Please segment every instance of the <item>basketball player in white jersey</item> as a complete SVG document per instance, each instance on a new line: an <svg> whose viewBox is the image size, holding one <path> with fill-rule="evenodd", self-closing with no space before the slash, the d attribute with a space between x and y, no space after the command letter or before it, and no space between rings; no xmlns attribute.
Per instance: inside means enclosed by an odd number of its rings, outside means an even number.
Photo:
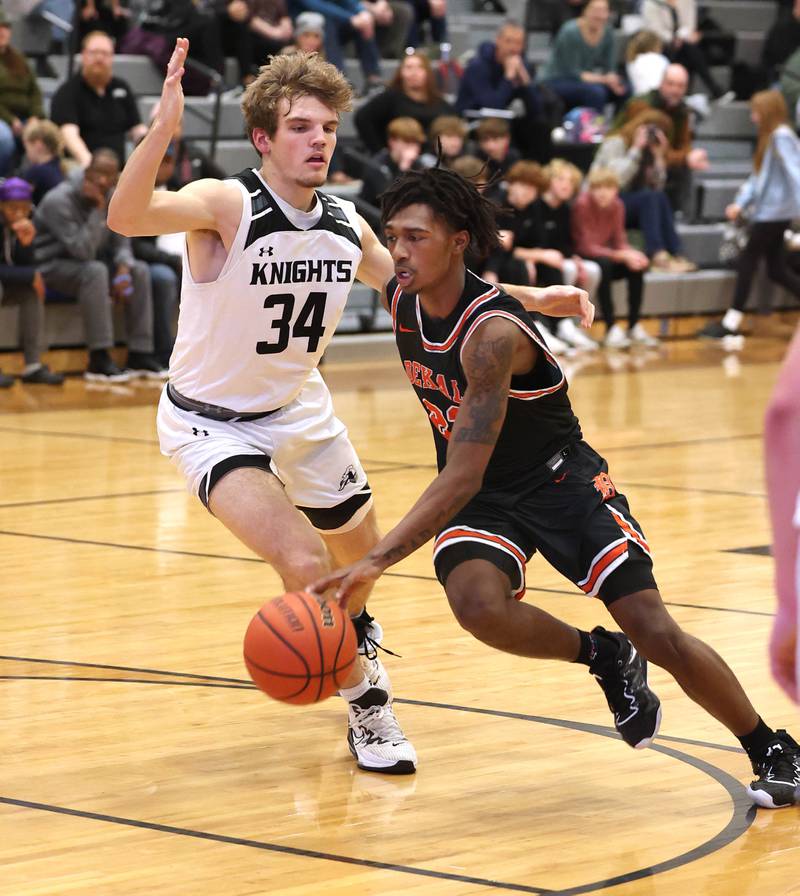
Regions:
<svg viewBox="0 0 800 896"><path fill-rule="evenodd" d="M199 180L176 192L154 191L156 173L184 109L181 79L189 41L179 38L168 67L158 112L149 131L126 164L109 208L109 227L128 236L186 232L182 293L177 338L170 365L170 381L161 398L157 420L161 449L176 462L190 488L231 532L278 571L287 590L301 589L330 570L351 563L369 551L379 540L369 484L343 424L334 415L330 395L316 367L341 316L354 277L379 290L394 276L391 257L350 202L320 194L335 145L340 113L350 107L351 89L339 70L313 55L275 56L243 94L242 109L251 141L263 160L260 167L226 180ZM416 754L393 715L390 680L374 650L381 630L363 610L370 588L355 592L348 606L358 634L362 658L339 691L349 704L348 744L361 769L408 774L416 769ZM576 303L566 302L565 314L577 314ZM567 291L585 302L582 290Z"/></svg>

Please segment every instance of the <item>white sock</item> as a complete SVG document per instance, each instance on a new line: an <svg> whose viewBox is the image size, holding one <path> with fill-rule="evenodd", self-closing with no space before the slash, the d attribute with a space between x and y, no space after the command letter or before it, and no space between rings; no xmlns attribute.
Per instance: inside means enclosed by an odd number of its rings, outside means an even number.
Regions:
<svg viewBox="0 0 800 896"><path fill-rule="evenodd" d="M362 681L358 684L349 688L341 688L338 693L348 702L353 702L363 696L372 686L366 676L365 674Z"/></svg>
<svg viewBox="0 0 800 896"><path fill-rule="evenodd" d="M30 364L26 364L23 370L23 375L28 375L35 372L43 366L40 362Z"/></svg>
<svg viewBox="0 0 800 896"><path fill-rule="evenodd" d="M729 308L726 312L722 320L722 325L727 329L736 332L739 328L743 319L743 312L732 308Z"/></svg>

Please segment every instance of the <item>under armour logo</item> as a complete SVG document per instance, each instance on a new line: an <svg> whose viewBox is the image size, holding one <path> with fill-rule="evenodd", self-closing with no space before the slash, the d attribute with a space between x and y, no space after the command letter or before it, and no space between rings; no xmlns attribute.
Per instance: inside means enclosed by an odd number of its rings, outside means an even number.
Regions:
<svg viewBox="0 0 800 896"><path fill-rule="evenodd" d="M208 431L204 429L200 430L196 427L192 427L192 431L194 436L199 436L202 432L202 435L206 437L210 435Z"/></svg>
<svg viewBox="0 0 800 896"><path fill-rule="evenodd" d="M267 256L272 257L274 252L273 247L262 247L259 251L259 256L262 257L266 254Z"/></svg>
<svg viewBox="0 0 800 896"><path fill-rule="evenodd" d="M345 471L340 480L339 491L342 492L348 483L355 483L357 479L356 471L351 464Z"/></svg>

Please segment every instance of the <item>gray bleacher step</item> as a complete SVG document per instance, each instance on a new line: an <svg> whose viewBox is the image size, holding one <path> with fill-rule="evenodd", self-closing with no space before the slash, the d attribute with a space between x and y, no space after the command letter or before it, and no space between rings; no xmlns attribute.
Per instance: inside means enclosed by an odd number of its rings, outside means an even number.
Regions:
<svg viewBox="0 0 800 896"><path fill-rule="evenodd" d="M735 276L733 272L719 269L683 274L647 273L645 277L644 301L642 310L643 316L661 316L714 313L727 309L730 304ZM626 283L618 280L613 286L612 295L616 312L623 319L627 312Z"/></svg>
<svg viewBox="0 0 800 896"><path fill-rule="evenodd" d="M777 12L775 0L703 0L702 4L709 16L725 29L733 32L742 31L767 31L775 21Z"/></svg>
<svg viewBox="0 0 800 896"><path fill-rule="evenodd" d="M741 184L741 180L734 178L719 178L703 177L697 181L696 188L699 192L697 207L700 219L706 221L724 220L725 208L733 202Z"/></svg>
<svg viewBox="0 0 800 896"><path fill-rule="evenodd" d="M735 53L737 61L742 62L755 66L759 65L763 46L765 39L765 33L761 30L757 31L736 31L736 48Z"/></svg>
<svg viewBox="0 0 800 896"><path fill-rule="evenodd" d="M717 139L702 137L695 140L693 146L705 148L710 160L751 160L755 140L745 140Z"/></svg>
<svg viewBox="0 0 800 896"><path fill-rule="evenodd" d="M743 181L749 176L752 170L752 159L749 155L747 158L737 159L714 159L707 176L715 177L722 177L739 178Z"/></svg>
<svg viewBox="0 0 800 896"><path fill-rule="evenodd" d="M682 243L682 254L703 268L719 267L719 251L724 227L723 223L708 223L706 224L677 224L677 231Z"/></svg>
<svg viewBox="0 0 800 896"><path fill-rule="evenodd" d="M735 101L727 105L711 104L711 110L710 115L696 126L695 131L697 137L708 137L712 139L731 138L752 140L755 136L755 128L750 119L750 112L749 103L742 101Z"/></svg>

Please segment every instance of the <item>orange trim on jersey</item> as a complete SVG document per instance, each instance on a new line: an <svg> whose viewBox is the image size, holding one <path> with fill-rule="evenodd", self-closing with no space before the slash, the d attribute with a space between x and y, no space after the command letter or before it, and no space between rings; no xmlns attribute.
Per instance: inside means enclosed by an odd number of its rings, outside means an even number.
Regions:
<svg viewBox="0 0 800 896"><path fill-rule="evenodd" d="M484 541L504 547L511 552L524 568L526 564L526 558L519 548L511 542L501 536L480 532L474 529L454 528L447 531L437 539L434 545L434 551L437 551L454 538L462 538L466 537L475 540Z"/></svg>
<svg viewBox="0 0 800 896"><path fill-rule="evenodd" d="M400 286L398 285L392 297L390 304L390 311L393 331L396 331L396 323L397 305L402 292Z"/></svg>
<svg viewBox="0 0 800 896"><path fill-rule="evenodd" d="M467 317L477 309L480 305L499 294L499 290L492 286L488 291L474 299L464 311L455 325L448 338L444 342L440 343L429 342L425 337L422 328L422 323L419 308L419 300L417 297L417 314L423 346L427 351L434 352L444 352L450 349L456 340L462 328Z"/></svg>
<svg viewBox="0 0 800 896"><path fill-rule="evenodd" d="M622 555L627 553L628 549L626 540L615 546L602 555L593 565L589 572L590 577L585 584L579 584L580 589L588 594L592 593L596 585L597 581L608 566L610 565Z"/></svg>
<svg viewBox="0 0 800 896"><path fill-rule="evenodd" d="M623 533L639 546L650 556L650 550L648 544L642 533L636 530L631 523L628 522L621 513L610 507L607 507L616 521Z"/></svg>
<svg viewBox="0 0 800 896"><path fill-rule="evenodd" d="M465 346L468 340L479 325L492 317L501 317L509 319L520 327L544 353L549 363L557 369L561 377L558 383L553 386L533 391L509 389L509 396L521 400L533 400L559 390L565 382L564 374L555 358L548 350L543 341L538 338L533 330L528 327L516 316L503 310L498 309L484 312L473 322L463 339L459 357L460 361Z"/></svg>

